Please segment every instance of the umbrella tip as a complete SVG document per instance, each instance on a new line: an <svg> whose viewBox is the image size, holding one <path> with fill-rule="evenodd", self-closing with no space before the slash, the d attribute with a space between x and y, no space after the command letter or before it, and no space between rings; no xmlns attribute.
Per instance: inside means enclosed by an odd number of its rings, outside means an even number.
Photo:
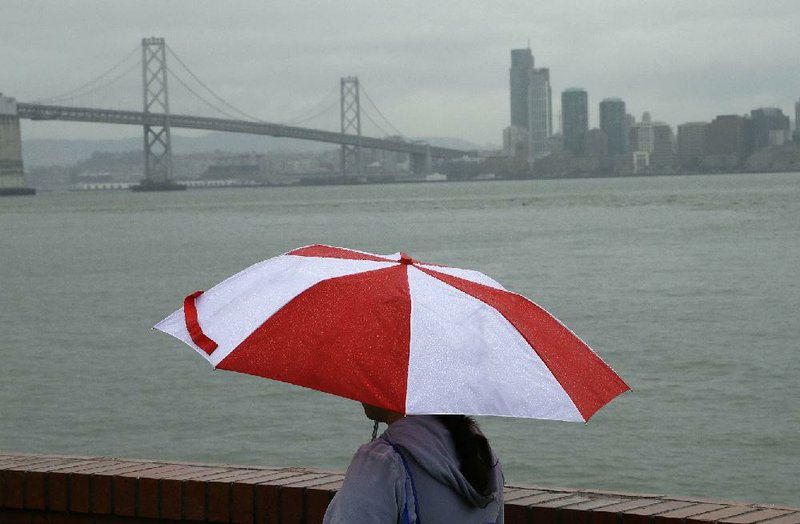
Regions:
<svg viewBox="0 0 800 524"><path fill-rule="evenodd" d="M413 264L414 260L405 252L401 252L400 254L400 258L399 262L402 264L407 265Z"/></svg>

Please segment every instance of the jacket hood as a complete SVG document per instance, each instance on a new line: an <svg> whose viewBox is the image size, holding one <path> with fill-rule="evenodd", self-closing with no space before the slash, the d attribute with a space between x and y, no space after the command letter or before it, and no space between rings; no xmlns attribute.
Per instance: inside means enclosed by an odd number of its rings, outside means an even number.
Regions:
<svg viewBox="0 0 800 524"><path fill-rule="evenodd" d="M502 477L498 474L499 468L494 468L490 475L489 495L483 495L477 492L459 470L458 458L448 429L434 415L416 415L406 417L395 422L383 433L382 437L402 448L416 463L419 467L439 482L452 488L473 506L484 507L494 500L502 488ZM493 454L493 461L497 461Z"/></svg>

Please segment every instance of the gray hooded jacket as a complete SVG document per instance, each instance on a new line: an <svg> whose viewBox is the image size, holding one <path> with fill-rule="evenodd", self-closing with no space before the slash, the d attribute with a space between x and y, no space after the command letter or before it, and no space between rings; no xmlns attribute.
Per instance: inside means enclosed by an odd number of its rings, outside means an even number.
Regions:
<svg viewBox="0 0 800 524"><path fill-rule="evenodd" d="M411 523L415 523L414 500L411 483L400 456L389 442L398 447L403 454L411 471L419 505L417 513L422 524L503 524L503 477L499 462L493 469L489 495L481 495L473 488L459 470L458 458L448 430L435 416L410 416L394 422L379 439L361 446L349 466L342 487L331 502L325 515L324 524L396 524L405 504L410 504Z"/></svg>

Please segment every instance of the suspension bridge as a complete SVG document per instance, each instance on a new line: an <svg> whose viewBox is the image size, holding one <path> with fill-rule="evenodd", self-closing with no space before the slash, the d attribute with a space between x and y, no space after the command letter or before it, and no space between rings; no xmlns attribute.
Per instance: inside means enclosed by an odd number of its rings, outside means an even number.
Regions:
<svg viewBox="0 0 800 524"><path fill-rule="evenodd" d="M280 123L264 121L242 111L209 88L161 38L150 37L141 40L141 60L132 62L130 53L119 63L91 81L58 96L26 103L0 95L0 194L29 194L34 191L24 186L20 118L36 121L51 120L142 126L144 133L144 177L138 189L153 190L186 188L175 183L172 174L171 129L176 128L262 135L336 144L340 147L340 176L355 181L359 180L363 166L362 151L367 149L390 151L409 155L411 169L416 173L429 173L434 160L461 157L471 153L463 150L432 146L424 142L407 140L376 106L356 77L342 77L339 83L339 96L336 104L321 103L296 120ZM96 106L79 102L91 95L114 86L141 66L142 90L142 111ZM171 111L168 78L217 114L210 116L201 116L199 111L182 113ZM331 111L338 104L338 131L296 125ZM362 115L384 134L384 138L362 134ZM374 116L361 103L362 93L378 116ZM171 69L167 64L168 54L180 67ZM379 121L395 132L389 134Z"/></svg>

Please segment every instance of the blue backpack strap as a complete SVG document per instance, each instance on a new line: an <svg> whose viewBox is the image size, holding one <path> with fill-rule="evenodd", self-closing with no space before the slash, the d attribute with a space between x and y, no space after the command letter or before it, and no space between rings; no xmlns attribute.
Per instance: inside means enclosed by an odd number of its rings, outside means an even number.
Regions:
<svg viewBox="0 0 800 524"><path fill-rule="evenodd" d="M414 502L414 508L417 524L422 524L418 512L419 504L414 479L410 468L404 455L396 445L383 436L380 437L389 444L400 457L408 478L410 480ZM401 524L411 524L408 506L406 502L401 515Z"/></svg>

